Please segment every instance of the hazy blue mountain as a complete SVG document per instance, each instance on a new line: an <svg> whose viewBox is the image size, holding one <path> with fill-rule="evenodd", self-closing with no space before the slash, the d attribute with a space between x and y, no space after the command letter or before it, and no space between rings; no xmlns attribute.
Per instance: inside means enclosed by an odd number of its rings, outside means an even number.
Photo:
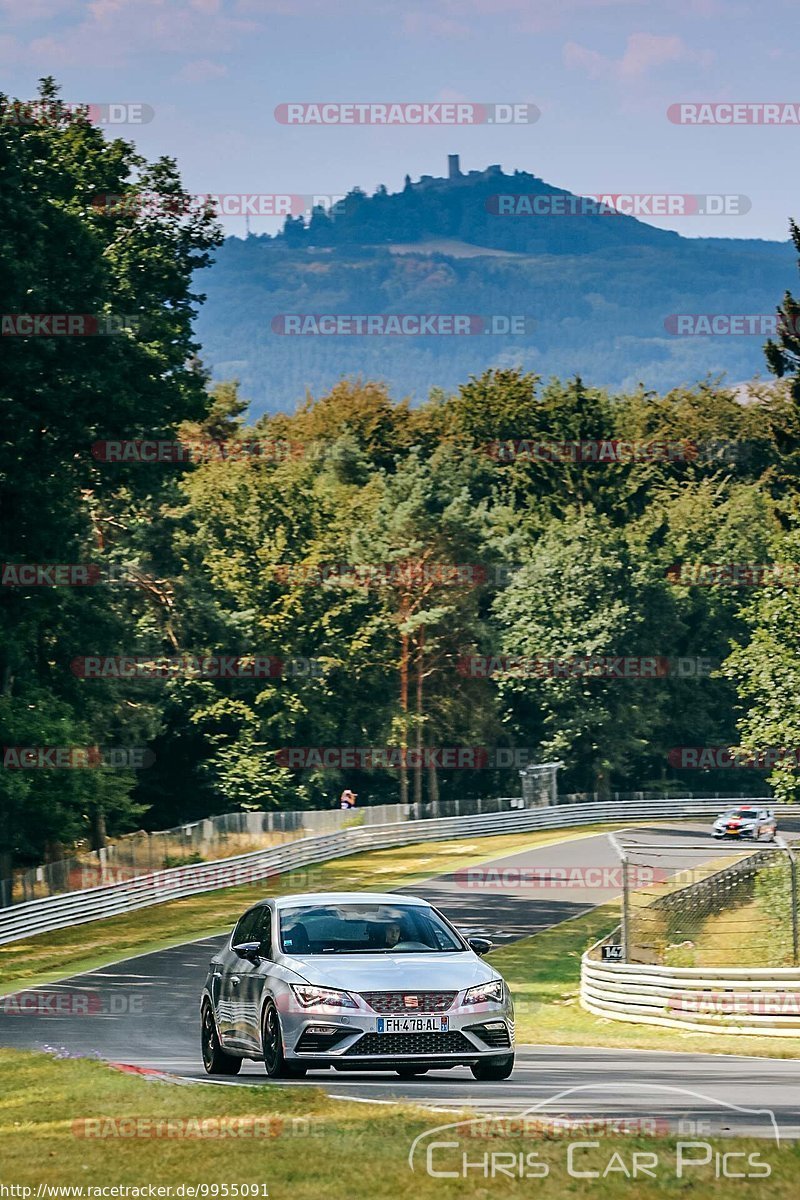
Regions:
<svg viewBox="0 0 800 1200"><path fill-rule="evenodd" d="M351 192L332 215L316 208L310 219L288 219L281 235L227 239L201 283L208 299L196 324L204 359L216 378L239 378L255 413L289 408L309 390L318 395L345 374L384 379L395 394L423 398L434 385L448 389L490 365L520 365L544 376L581 374L588 382L617 389L644 385L659 390L723 372L732 383L763 373L763 334L678 336L668 328L671 314L773 314L786 289L795 285L795 256L789 242L687 238L626 216L595 212L572 215L497 215L498 195L541 196L567 210L578 201L527 172L505 175L496 167L454 178L424 179L395 194ZM524 333L457 335L291 335L276 331L282 314L494 314L527 318Z"/></svg>

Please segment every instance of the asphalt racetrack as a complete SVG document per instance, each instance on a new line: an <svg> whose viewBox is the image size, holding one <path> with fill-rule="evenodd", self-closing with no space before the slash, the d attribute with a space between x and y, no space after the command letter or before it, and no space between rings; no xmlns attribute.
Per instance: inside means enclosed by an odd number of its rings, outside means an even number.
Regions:
<svg viewBox="0 0 800 1200"><path fill-rule="evenodd" d="M436 1108L443 1123L454 1110L465 1109L516 1116L529 1110L578 1118L654 1116L679 1132L692 1132L699 1120L712 1132L775 1135L771 1118L760 1110L773 1112L782 1138L800 1138L800 1084L797 1061L685 1053L520 1045L512 1078L502 1083L476 1083L467 1067L435 1072L406 1082L392 1074L322 1071L280 1084L289 1087L323 1086L332 1096L382 1103L404 1098ZM0 1012L0 1045L91 1056L207 1082L200 1057L199 996L210 957L225 938L213 937L134 958L36 990L71 995L67 1014L17 1011L6 1000ZM508 855L480 868L493 873L476 882L464 872L435 878L409 889L436 904L466 934L485 934L503 945L581 913L619 894L618 861L606 834L602 833ZM646 845L641 860L672 871L718 857L724 852L710 839L707 825L687 824L629 828L626 834ZM215 1086L257 1086L267 1079L260 1064L246 1061L238 1077L213 1081ZM584 886L560 886L565 869L601 868L587 873ZM800 829L783 824L781 832L789 841L799 838Z"/></svg>

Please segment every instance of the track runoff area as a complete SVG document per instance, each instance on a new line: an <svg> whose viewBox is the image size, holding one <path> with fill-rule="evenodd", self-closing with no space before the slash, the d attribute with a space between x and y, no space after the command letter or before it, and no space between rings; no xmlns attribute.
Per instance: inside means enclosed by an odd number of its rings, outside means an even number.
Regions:
<svg viewBox="0 0 800 1200"><path fill-rule="evenodd" d="M320 1071L278 1086L324 1088L333 1097L382 1104L406 1099L440 1112L445 1125L449 1114L465 1110L509 1116L598 1122L637 1122L664 1132L753 1135L783 1139L800 1137L800 1101L796 1060L765 1059L707 1054L518 1044L515 1070L507 1082L476 1082L467 1068L455 1068L404 1081L390 1073ZM267 1080L259 1063L246 1061L238 1077L210 1081L201 1067L199 1026L199 996L210 957L225 939L218 936L139 956L47 986L47 993L67 993L73 1002L55 1006L52 1015L15 1011L7 1004L0 1013L0 1045L91 1056L218 1086L259 1086ZM617 854L605 832L521 851L404 889L435 903L466 935L486 935L500 947L566 920L619 896L622 881ZM710 823L687 822L629 827L624 834L650 850L660 869L674 872L719 858L725 852L710 838ZM800 822L780 827L787 842L800 839Z"/></svg>

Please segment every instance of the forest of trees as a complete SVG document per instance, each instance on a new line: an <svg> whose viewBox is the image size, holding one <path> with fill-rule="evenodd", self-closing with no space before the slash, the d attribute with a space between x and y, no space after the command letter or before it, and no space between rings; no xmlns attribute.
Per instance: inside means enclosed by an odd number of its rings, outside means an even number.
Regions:
<svg viewBox="0 0 800 1200"><path fill-rule="evenodd" d="M118 319L115 337L3 337L0 363L2 550L0 877L72 843L243 808L329 805L346 781L367 801L519 793L518 769L293 769L282 752L294 747L472 747L526 749L538 760L561 759L563 791L693 788L745 793L763 790L766 775L781 797L795 798L798 774L787 760L769 769L686 770L675 766L677 747L737 747L742 756L800 747L800 343L787 332L767 350L768 366L783 379L744 404L710 381L661 395L643 388L612 394L576 378L545 382L513 365L487 370L413 407L367 377L343 380L294 411L246 421L247 399L234 382L210 386L191 327L202 298L194 282L221 239L210 214L97 213L91 196L139 187L181 194L175 162L145 163L126 142L107 142L85 118L0 126L0 313L92 313ZM217 679L179 668L160 678L93 678L75 663L87 656L136 657L156 663L206 655L273 657L288 665L278 677ZM19 747L146 747L149 763L140 770L24 768ZM530 444L591 443L600 440L672 447L631 461L542 461ZM524 668L523 664L656 658L667 668L641 679ZM90 586L29 586L18 566L91 563L96 569ZM181 442L180 461L135 461L107 443ZM702 575L701 565L761 567L774 562L781 570ZM699 660L708 668L684 675L674 664ZM498 659L488 675L465 664ZM798 308L789 296L782 309L794 322Z"/></svg>

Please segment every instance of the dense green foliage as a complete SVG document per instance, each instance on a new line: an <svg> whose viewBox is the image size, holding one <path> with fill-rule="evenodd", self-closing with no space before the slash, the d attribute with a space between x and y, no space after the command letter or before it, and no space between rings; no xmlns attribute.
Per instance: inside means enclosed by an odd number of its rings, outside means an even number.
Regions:
<svg viewBox="0 0 800 1200"><path fill-rule="evenodd" d="M79 314L116 320L115 336L3 336L0 362L2 563L127 563L158 580L165 535L148 522L165 484L163 477L124 470L109 474L94 461L88 447L113 424L134 436L171 427L206 410L205 378L191 358L196 348L190 326L198 298L191 279L217 237L210 217L106 220L92 208L98 191L120 192L133 178L164 191L180 191L174 163L165 159L149 166L123 141L107 142L88 117L62 110L51 80L41 87L46 117L30 122L2 121L0 127L0 311L4 314ZM68 669L70 661L99 638L123 644L133 628L147 628L170 601L156 582L143 586L100 588L3 587L0 626L0 711L5 746L141 744L158 726L157 705L136 705L103 685L86 690ZM104 819L128 821L138 810L130 798L134 777L86 770L3 771L0 813L0 871L8 855L40 857L43 844L71 840L93 826L101 838Z"/></svg>
<svg viewBox="0 0 800 1200"><path fill-rule="evenodd" d="M174 162L144 163L125 142L106 142L87 120L64 114L63 120L0 127L1 312L123 315L114 338L4 337L0 367L3 563L90 563L123 570L121 580L84 587L3 586L0 712L4 746L146 746L155 761L144 770L4 769L0 775L0 874L86 836L95 841L145 822L151 829L229 809L330 804L346 781L367 801L519 793L518 762L481 768L293 768L277 751L308 747L483 748L563 761L562 791L692 788L741 793L763 790L765 770L681 770L671 749L741 745L743 753L800 745L800 588L785 574L758 587L676 583L676 564L798 563L797 476L800 430L796 396L797 346L788 332L769 351L769 366L787 379L742 404L721 386L706 383L661 394L641 388L615 391L538 378L514 365L482 371L413 408L378 382L344 381L294 411L245 422L246 400L232 382L211 389L196 356L191 323L199 301L191 279L219 239L210 216L95 211L92 196L145 188L182 193ZM164 679L80 679L69 664L84 656L270 655L288 664L279 677L217 679L181 670ZM557 443L615 439L682 446L679 455L624 461L544 461L492 452L493 441L519 438ZM260 445L265 452L165 463L102 462L92 456L94 440L174 438ZM587 677L579 671L529 669L532 662L562 663L596 657L658 660L667 667L651 678ZM794 796L797 776L783 764L771 774L782 795ZM498 656L527 662L487 672L468 663ZM428 304L409 292L412 263L397 302L410 311ZM693 676L674 667L700 659L710 668Z"/></svg>

